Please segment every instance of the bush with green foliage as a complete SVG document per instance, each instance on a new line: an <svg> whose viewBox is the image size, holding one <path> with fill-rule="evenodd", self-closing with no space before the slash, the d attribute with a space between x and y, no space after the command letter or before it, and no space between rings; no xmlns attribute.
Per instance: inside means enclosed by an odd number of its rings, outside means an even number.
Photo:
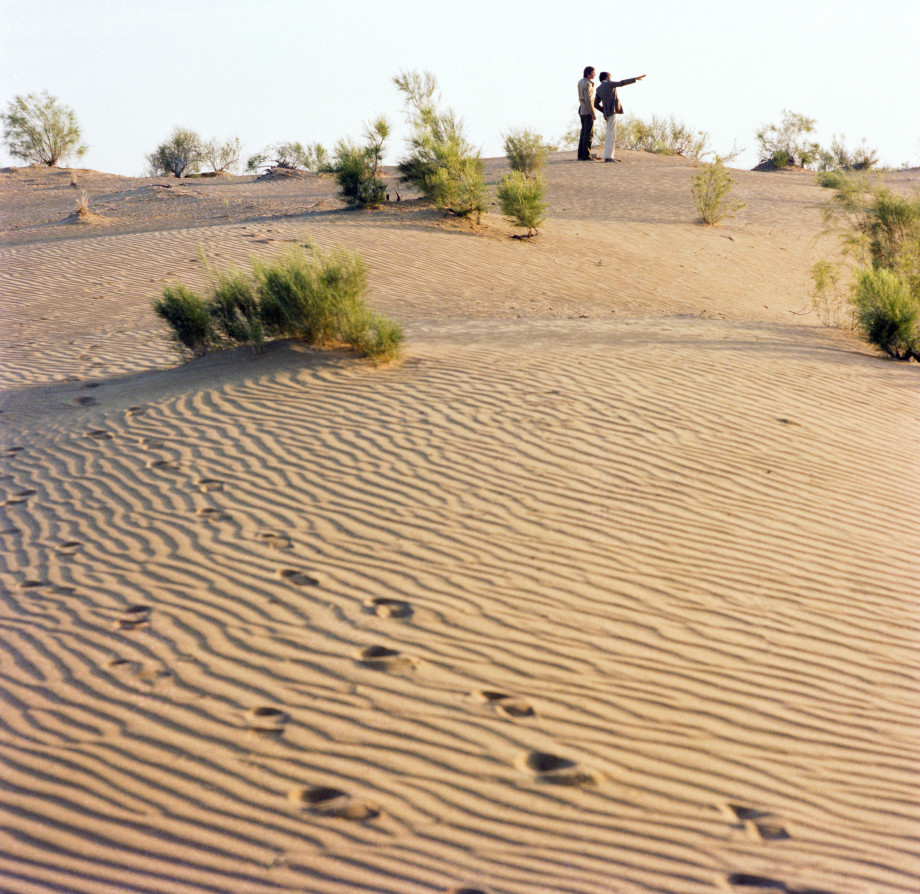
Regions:
<svg viewBox="0 0 920 894"><path fill-rule="evenodd" d="M409 153L399 164L400 180L416 187L425 197L439 208L462 217L473 217L478 223L487 203L487 197L483 176L483 166L480 154L465 137L463 123L450 108L439 112L437 105L439 97L436 78L429 71L422 74L414 72L402 72L392 79L404 97L411 134L407 141Z"/></svg>
<svg viewBox="0 0 920 894"><path fill-rule="evenodd" d="M4 128L4 141L11 156L33 164L52 166L71 157L82 157L88 149L81 141L81 131L74 112L69 107L58 104L58 100L44 91L39 94L32 93L15 96L2 116Z"/></svg>
<svg viewBox="0 0 920 894"><path fill-rule="evenodd" d="M181 348L195 356L200 356L208 352L217 342L213 322L206 303L203 298L183 285L165 285L162 297L154 302L154 312L170 326L173 338Z"/></svg>
<svg viewBox="0 0 920 894"><path fill-rule="evenodd" d="M329 153L319 142L305 145L295 142L279 142L267 147L261 152L249 157L246 163L246 169L252 173L272 171L276 169L296 171L306 171L318 173L326 173L331 171L331 161Z"/></svg>
<svg viewBox="0 0 920 894"><path fill-rule="evenodd" d="M548 205L545 199L545 184L541 175L538 174L529 179L525 173L516 170L504 175L497 189L497 196L502 212L508 221L526 229L528 237L536 235L538 227L544 222Z"/></svg>
<svg viewBox="0 0 920 894"><path fill-rule="evenodd" d="M844 291L840 279L841 273L839 268L824 260L820 260L813 265L811 269L813 284L811 295L811 309L816 312L820 321L823 326L834 327L839 326L846 316L845 309L846 304Z"/></svg>
<svg viewBox="0 0 920 894"><path fill-rule="evenodd" d="M878 155L876 151L868 146L865 139L853 152L848 150L842 137L834 136L829 149L820 148L815 164L819 172L827 172L869 170L878 164Z"/></svg>
<svg viewBox="0 0 920 894"><path fill-rule="evenodd" d="M384 202L386 194L386 186L379 174L383 156L385 141L389 134L390 125L385 116L379 116L376 120L366 125L364 135L366 144L357 147L351 140L340 140L336 147L333 168L344 200L351 206L363 208L377 208Z"/></svg>
<svg viewBox="0 0 920 894"><path fill-rule="evenodd" d="M555 147L545 142L541 136L530 129L519 128L510 130L504 137L504 150L510 166L513 171L518 171L526 175L534 174L541 170L550 151L555 151Z"/></svg>
<svg viewBox="0 0 920 894"><path fill-rule="evenodd" d="M239 137L233 137L222 140L215 138L202 145L201 156L202 160L209 164L212 170L216 172L234 171L239 166L241 154L241 143Z"/></svg>
<svg viewBox="0 0 920 894"><path fill-rule="evenodd" d="M367 283L366 269L359 255L341 248L326 253L292 246L286 253L270 261L253 261L252 275L239 271L211 272L210 294L206 300L182 285L164 287L162 298L154 302L154 311L171 326L173 337L183 349L198 357L215 348L238 344L253 344L258 350L266 337L296 336L316 345L343 343L379 363L399 357L403 338L402 326L368 307L363 298Z"/></svg>
<svg viewBox="0 0 920 894"><path fill-rule="evenodd" d="M731 217L747 203L731 195L735 181L724 165L724 159L718 156L713 162L705 165L692 181L691 190L700 219L712 227L722 220Z"/></svg>
<svg viewBox="0 0 920 894"><path fill-rule="evenodd" d="M771 163L775 169L782 169L790 165L806 167L819 159L821 150L818 143L806 137L815 130L815 119L783 109L783 116L781 124L764 125L755 133L761 163Z"/></svg>
<svg viewBox="0 0 920 894"><path fill-rule="evenodd" d="M203 159L204 143L195 131L182 127L176 127L168 139L157 147L147 158L151 176L174 175L177 179L198 172Z"/></svg>
<svg viewBox="0 0 920 894"><path fill-rule="evenodd" d="M856 327L867 341L895 359L904 360L912 358L920 361L920 299L911 293L909 285L896 273L886 268L868 268L858 271L853 299Z"/></svg>
<svg viewBox="0 0 920 894"><path fill-rule="evenodd" d="M657 154L678 155L697 162L710 153L710 135L703 131L693 131L683 122L679 121L673 116L666 118L654 115L647 121L635 116L626 116L617 124L617 146L627 149L639 150ZM729 159L733 155L723 156L723 160Z"/></svg>

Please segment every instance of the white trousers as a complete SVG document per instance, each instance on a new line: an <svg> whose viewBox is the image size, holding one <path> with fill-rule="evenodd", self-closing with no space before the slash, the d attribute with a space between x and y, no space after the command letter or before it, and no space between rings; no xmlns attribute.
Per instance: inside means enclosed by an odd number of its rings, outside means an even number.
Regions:
<svg viewBox="0 0 920 894"><path fill-rule="evenodd" d="M615 114L605 119L607 127L606 139L603 159L610 159L614 158L615 151L616 133L617 125L616 123L617 117Z"/></svg>

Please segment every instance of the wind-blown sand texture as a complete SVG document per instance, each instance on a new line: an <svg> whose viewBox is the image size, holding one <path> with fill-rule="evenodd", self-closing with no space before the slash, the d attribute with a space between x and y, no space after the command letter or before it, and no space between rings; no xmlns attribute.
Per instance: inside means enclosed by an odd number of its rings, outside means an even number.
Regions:
<svg viewBox="0 0 920 894"><path fill-rule="evenodd" d="M560 154L547 165L552 214L538 240L515 242L494 213L479 234L406 200L375 213L343 212L330 179L155 181L76 172L98 226L67 222L76 200L70 172L20 169L0 174L2 315L2 601L0 655L0 891L31 892L474 892L913 892L920 888L920 746L918 366L879 359L848 331L821 328L808 310L809 266L834 248L819 236L824 192L807 173L736 173L746 210L715 230L694 223L688 162L625 152L623 165L581 165ZM342 353L277 342L256 358L243 349L180 365L149 305L165 282L203 283L203 263L240 264L305 240L357 249L371 267L371 302L407 325L407 359L380 369Z"/></svg>

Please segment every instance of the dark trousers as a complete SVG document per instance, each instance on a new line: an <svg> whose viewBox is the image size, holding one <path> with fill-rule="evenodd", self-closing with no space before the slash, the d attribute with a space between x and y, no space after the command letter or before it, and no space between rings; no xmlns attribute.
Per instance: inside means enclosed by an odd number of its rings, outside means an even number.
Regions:
<svg viewBox="0 0 920 894"><path fill-rule="evenodd" d="M586 160L590 158L593 133L594 117L591 115L581 115L581 131L577 156L579 160Z"/></svg>

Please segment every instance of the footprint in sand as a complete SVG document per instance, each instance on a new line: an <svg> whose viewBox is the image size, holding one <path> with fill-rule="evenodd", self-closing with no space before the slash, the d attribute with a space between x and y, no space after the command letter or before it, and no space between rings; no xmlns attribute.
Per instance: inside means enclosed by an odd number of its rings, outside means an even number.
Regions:
<svg viewBox="0 0 920 894"><path fill-rule="evenodd" d="M470 693L474 698L492 707L500 715L515 719L534 717L535 713L534 708L525 701L514 696L503 692L490 690L477 690Z"/></svg>
<svg viewBox="0 0 920 894"><path fill-rule="evenodd" d="M784 825L775 817L768 812L747 806L729 803L722 805L720 809L730 821L743 828L747 834L752 840L761 842L786 840L792 838Z"/></svg>
<svg viewBox="0 0 920 894"><path fill-rule="evenodd" d="M19 504L26 502L27 498L35 494L37 492L33 489L24 489L13 494L3 502L0 502L0 507L2 507Z"/></svg>
<svg viewBox="0 0 920 894"><path fill-rule="evenodd" d="M146 626L149 623L152 610L150 606L142 604L137 604L128 607L122 611L120 616L115 620L114 625L115 629L126 630L131 630Z"/></svg>
<svg viewBox="0 0 920 894"><path fill-rule="evenodd" d="M418 666L418 659L404 654L390 648L378 645L374 645L360 649L355 655L357 662L367 668L392 672L412 670Z"/></svg>
<svg viewBox="0 0 920 894"><path fill-rule="evenodd" d="M413 608L407 601L386 597L373 597L365 600L364 604L366 611L382 617L405 618L410 618L413 614Z"/></svg>
<svg viewBox="0 0 920 894"><path fill-rule="evenodd" d="M62 554L68 555L72 555L79 551L83 546L82 542L78 541L68 541L60 544L56 547L56 551Z"/></svg>
<svg viewBox="0 0 920 894"><path fill-rule="evenodd" d="M314 587L320 585L320 581L301 570L287 568L278 570L278 576L283 580L295 586L302 587Z"/></svg>
<svg viewBox="0 0 920 894"><path fill-rule="evenodd" d="M293 789L288 795L289 800L300 806L307 808L313 813L321 815L361 821L375 819L380 815L380 809L369 803L353 798L343 790L328 786L307 786Z"/></svg>
<svg viewBox="0 0 920 894"><path fill-rule="evenodd" d="M289 715L279 708L267 706L259 706L247 710L244 716L246 727L249 731L261 734L281 734L289 719Z"/></svg>
<svg viewBox="0 0 920 894"><path fill-rule="evenodd" d="M146 450L160 449L165 447L165 443L162 439L147 437L138 439L138 443Z"/></svg>
<svg viewBox="0 0 920 894"><path fill-rule="evenodd" d="M83 396L76 398L75 403L81 406L94 406L98 404L98 400L91 396Z"/></svg>
<svg viewBox="0 0 920 894"><path fill-rule="evenodd" d="M108 440L113 438L112 434L107 431L103 430L94 430L87 433L86 437L96 440Z"/></svg>
<svg viewBox="0 0 920 894"><path fill-rule="evenodd" d="M196 485L201 492L205 493L217 491L221 491L223 488L223 482L216 479L203 478L196 481Z"/></svg>
<svg viewBox="0 0 920 894"><path fill-rule="evenodd" d="M141 406L130 406L127 410L127 416L139 416L145 414L148 408Z"/></svg>
<svg viewBox="0 0 920 894"><path fill-rule="evenodd" d="M24 450L26 448L19 446L15 446L9 448L4 451L4 454L8 456L12 456Z"/></svg>
<svg viewBox="0 0 920 894"><path fill-rule="evenodd" d="M486 889L463 886L454 886L445 890L445 894L490 894Z"/></svg>
<svg viewBox="0 0 920 894"><path fill-rule="evenodd" d="M162 471L176 471L179 467L178 463L170 460L162 459L152 460L146 464L147 468Z"/></svg>
<svg viewBox="0 0 920 894"><path fill-rule="evenodd" d="M292 541L287 535L280 532L272 531L262 531L257 535L257 539L265 543L272 549L283 550L291 549L293 545Z"/></svg>
<svg viewBox="0 0 920 894"><path fill-rule="evenodd" d="M214 522L226 521L230 519L229 515L221 510L213 507L205 507L197 510L197 514L206 520Z"/></svg>
<svg viewBox="0 0 920 894"><path fill-rule="evenodd" d="M536 781L550 784L572 786L593 786L600 782L599 774L582 768L574 760L546 752L538 751L528 751L518 756L516 763L519 769L533 777Z"/></svg>

